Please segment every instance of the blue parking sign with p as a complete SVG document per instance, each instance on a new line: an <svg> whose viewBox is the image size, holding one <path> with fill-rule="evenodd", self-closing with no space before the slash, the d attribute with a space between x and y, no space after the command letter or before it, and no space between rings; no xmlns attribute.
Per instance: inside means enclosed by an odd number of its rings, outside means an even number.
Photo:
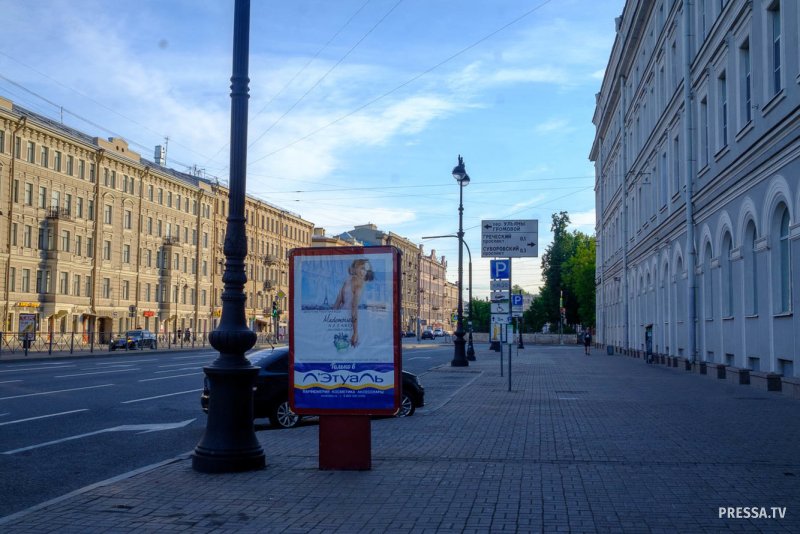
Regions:
<svg viewBox="0 0 800 534"><path fill-rule="evenodd" d="M519 294L512 294L511 297L511 302L512 306L518 307L522 307L523 305L523 295Z"/></svg>
<svg viewBox="0 0 800 534"><path fill-rule="evenodd" d="M510 272L511 264L510 259L499 259L497 260L490 260L490 274L492 279L510 279Z"/></svg>

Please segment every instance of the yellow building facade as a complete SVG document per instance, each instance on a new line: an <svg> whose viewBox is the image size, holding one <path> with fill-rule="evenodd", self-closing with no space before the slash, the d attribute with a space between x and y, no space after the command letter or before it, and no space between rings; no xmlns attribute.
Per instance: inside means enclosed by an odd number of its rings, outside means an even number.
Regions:
<svg viewBox="0 0 800 534"><path fill-rule="evenodd" d="M220 317L228 191L226 186L145 160L121 138L104 139L90 136L18 106L0 96L0 304L3 308L3 331L13 333L34 317L37 331L57 334L75 333L104 343L115 333L140 326L163 334L190 329L198 336L214 329ZM247 316L256 331L274 332L273 301L281 311L279 327L288 327L288 250L311 245L313 225L298 215L258 199L247 197Z"/></svg>

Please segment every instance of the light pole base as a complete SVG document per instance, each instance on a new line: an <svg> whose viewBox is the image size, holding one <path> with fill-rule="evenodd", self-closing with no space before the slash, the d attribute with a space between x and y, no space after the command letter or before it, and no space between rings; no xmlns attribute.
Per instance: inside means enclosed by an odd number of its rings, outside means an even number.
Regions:
<svg viewBox="0 0 800 534"><path fill-rule="evenodd" d="M457 367L465 367L469 365L466 354L465 348L466 342L464 339L464 332L457 332L455 334L456 338L454 341L454 356L450 366Z"/></svg>

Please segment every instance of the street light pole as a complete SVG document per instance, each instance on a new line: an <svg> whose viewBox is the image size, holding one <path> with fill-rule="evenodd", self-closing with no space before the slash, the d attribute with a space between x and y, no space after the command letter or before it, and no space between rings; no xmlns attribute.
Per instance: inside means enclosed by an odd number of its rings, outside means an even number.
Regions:
<svg viewBox="0 0 800 534"><path fill-rule="evenodd" d="M466 172L462 157L458 155L458 165L453 169L452 174L454 178L459 184L459 226L458 235L459 243L458 266L458 317L454 343L454 356L450 366L468 366L469 364L466 357L463 322L463 239L464 234L463 227L463 188L469 184L470 180L469 176Z"/></svg>
<svg viewBox="0 0 800 534"><path fill-rule="evenodd" d="M476 361L475 353L473 344L472 311L471 307L472 299L472 268L471 251L466 241L462 241L467 250L469 259L468 264L468 277L469 281L468 300L468 314L469 318L468 329L468 338L466 352L466 357L468 361ZM423 236L422 239L453 238L458 238L458 235L450 234L449 235Z"/></svg>
<svg viewBox="0 0 800 534"><path fill-rule="evenodd" d="M196 471L208 473L228 473L264 469L265 455L255 435L253 423L253 384L259 369L251 365L243 354L255 345L257 335L248 326L246 321L244 288L247 280L244 260L247 254L247 241L244 212L246 181L247 137L250 0L235 0L233 43L233 71L231 79L231 122L229 212L224 245L226 261L223 278L222 315L219 327L209 335L210 344L219 352L219 357L204 369L210 385L210 401L205 433L193 452L192 465Z"/></svg>

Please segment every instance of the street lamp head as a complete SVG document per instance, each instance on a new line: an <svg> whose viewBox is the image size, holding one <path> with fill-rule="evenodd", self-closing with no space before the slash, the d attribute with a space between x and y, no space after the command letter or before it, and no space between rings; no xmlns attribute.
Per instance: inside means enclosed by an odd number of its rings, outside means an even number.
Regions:
<svg viewBox="0 0 800 534"><path fill-rule="evenodd" d="M457 181L463 186L469 184L469 178L466 172L463 159L459 154L458 159L458 165L452 169L452 173L453 177Z"/></svg>

